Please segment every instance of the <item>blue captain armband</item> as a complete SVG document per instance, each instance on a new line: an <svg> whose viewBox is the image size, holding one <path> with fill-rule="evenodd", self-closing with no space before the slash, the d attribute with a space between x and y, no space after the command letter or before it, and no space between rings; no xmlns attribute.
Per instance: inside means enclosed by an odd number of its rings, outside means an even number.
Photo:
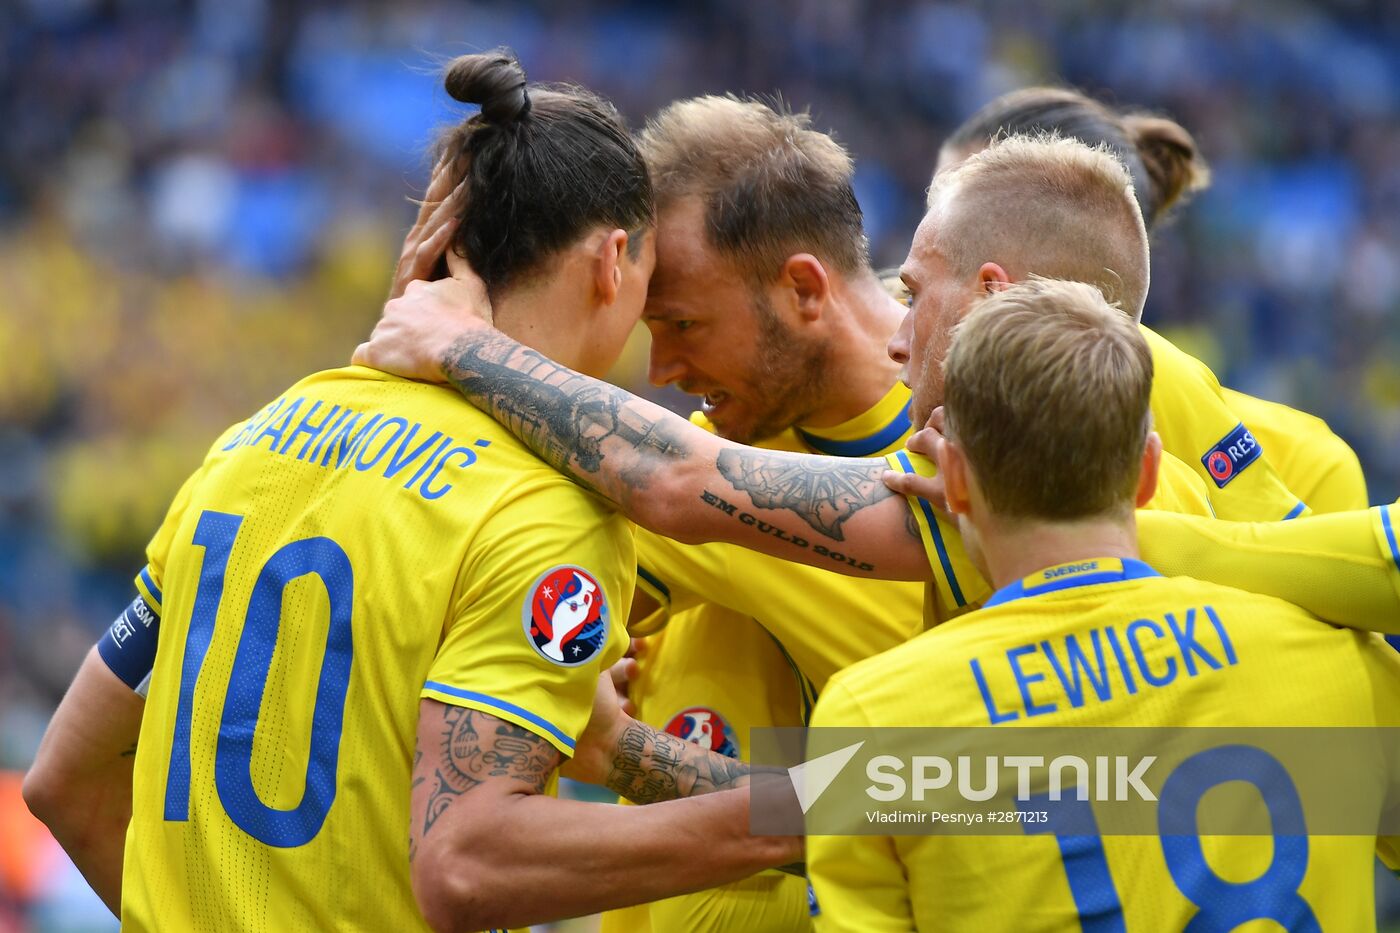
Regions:
<svg viewBox="0 0 1400 933"><path fill-rule="evenodd" d="M140 695L145 696L157 649L160 615L143 596L138 596L112 624L97 644L99 655L115 675Z"/></svg>

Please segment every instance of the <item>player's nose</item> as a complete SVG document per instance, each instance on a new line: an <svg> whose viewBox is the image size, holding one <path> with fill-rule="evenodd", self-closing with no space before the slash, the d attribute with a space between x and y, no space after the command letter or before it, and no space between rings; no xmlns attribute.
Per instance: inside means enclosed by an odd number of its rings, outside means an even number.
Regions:
<svg viewBox="0 0 1400 933"><path fill-rule="evenodd" d="M663 341L653 338L649 357L648 378L652 385L660 387L681 381L686 371L685 361L681 356L670 351Z"/></svg>
<svg viewBox="0 0 1400 933"><path fill-rule="evenodd" d="M903 324L898 331L892 336L887 344L887 354L895 362L903 366L907 365L910 357L910 337Z"/></svg>

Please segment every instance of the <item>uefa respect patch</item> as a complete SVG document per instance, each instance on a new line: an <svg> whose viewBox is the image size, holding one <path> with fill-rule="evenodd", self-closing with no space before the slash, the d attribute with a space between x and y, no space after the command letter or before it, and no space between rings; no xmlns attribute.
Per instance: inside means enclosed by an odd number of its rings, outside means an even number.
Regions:
<svg viewBox="0 0 1400 933"><path fill-rule="evenodd" d="M1202 458L1202 462L1211 478L1219 488L1223 488L1242 471L1262 455L1262 446L1242 422L1206 453Z"/></svg>
<svg viewBox="0 0 1400 933"><path fill-rule="evenodd" d="M739 746L733 729L719 713L708 707L691 707L678 712L669 722L663 731L698 745L702 748L735 759L739 758Z"/></svg>
<svg viewBox="0 0 1400 933"><path fill-rule="evenodd" d="M525 633L539 654L554 664L570 667L582 665L592 659L604 645L608 636L609 614L603 588L588 571L574 565L559 565L545 572L531 586L522 611L522 622Z"/></svg>

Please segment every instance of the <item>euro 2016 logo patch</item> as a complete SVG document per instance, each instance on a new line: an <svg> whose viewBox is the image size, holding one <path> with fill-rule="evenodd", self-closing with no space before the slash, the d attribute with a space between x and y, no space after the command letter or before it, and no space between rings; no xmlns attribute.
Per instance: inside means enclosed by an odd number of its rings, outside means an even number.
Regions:
<svg viewBox="0 0 1400 933"><path fill-rule="evenodd" d="M593 576L581 568L562 564L551 569L539 577L531 587L522 614L524 630L537 652L555 664L572 667L586 663L595 656L606 642L609 622L604 590Z"/></svg>
<svg viewBox="0 0 1400 933"><path fill-rule="evenodd" d="M693 707L684 710L674 716L665 728L666 732L707 749L734 759L739 758L739 748L734 732L727 722L714 710L704 707Z"/></svg>
<svg viewBox="0 0 1400 933"><path fill-rule="evenodd" d="M1202 457L1202 462L1211 478L1222 489L1242 471L1262 455L1262 447L1242 422Z"/></svg>

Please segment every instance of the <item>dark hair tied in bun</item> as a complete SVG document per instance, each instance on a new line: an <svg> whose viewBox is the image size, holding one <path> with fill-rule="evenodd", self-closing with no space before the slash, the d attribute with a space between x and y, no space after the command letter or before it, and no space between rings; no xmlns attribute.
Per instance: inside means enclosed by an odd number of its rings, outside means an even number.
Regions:
<svg viewBox="0 0 1400 933"><path fill-rule="evenodd" d="M505 124L520 120L531 110L531 103L524 70L510 50L499 48L488 52L457 57L447 67L444 80L446 90L456 100L480 105L482 120L496 124Z"/></svg>

